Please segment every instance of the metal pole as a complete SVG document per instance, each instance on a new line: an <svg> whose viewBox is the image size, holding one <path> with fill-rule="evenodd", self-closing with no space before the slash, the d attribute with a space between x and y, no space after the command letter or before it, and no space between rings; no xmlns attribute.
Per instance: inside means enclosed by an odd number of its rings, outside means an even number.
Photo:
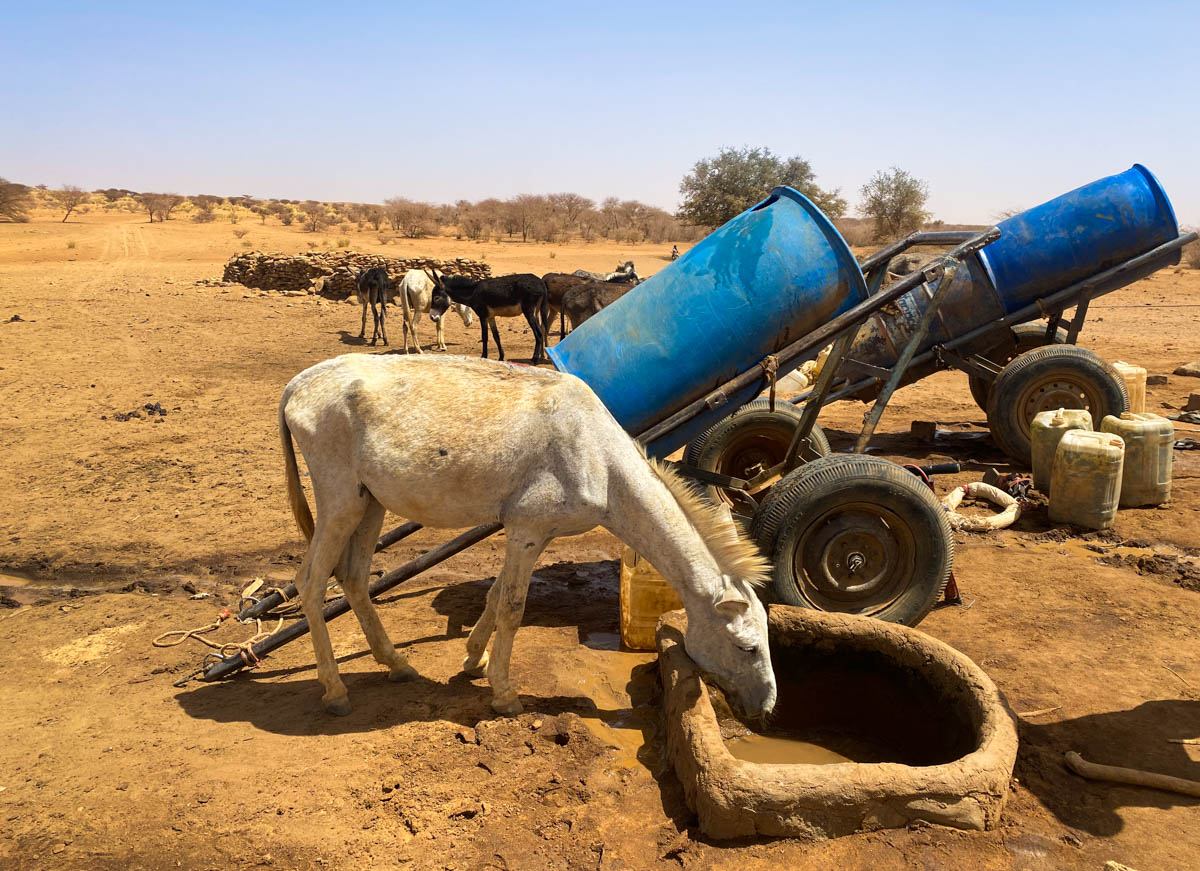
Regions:
<svg viewBox="0 0 1200 871"><path fill-rule="evenodd" d="M272 592L243 610L238 615L238 619L243 621L259 617L285 602L295 598L297 591L294 584L289 584L283 590L283 596L278 592ZM375 554L414 533L422 528L421 524L410 521L398 526L380 537L375 546Z"/></svg>
<svg viewBox="0 0 1200 871"><path fill-rule="evenodd" d="M499 523L489 523L469 530L385 575L370 585L368 594L372 599L452 556L494 534L504 527ZM199 679L206 682L216 680L234 673L279 647L309 632L308 619L300 619L251 647L248 655L237 654L226 657L208 667ZM325 621L331 620L351 609L349 602L343 597L332 602L323 609Z"/></svg>
<svg viewBox="0 0 1200 871"><path fill-rule="evenodd" d="M791 470L800 453L802 446L811 444L808 439L835 375L847 351L857 336L862 324L857 324L848 330L838 339L820 372L801 417L800 423L785 455L784 464L785 473Z"/></svg>
<svg viewBox="0 0 1200 871"><path fill-rule="evenodd" d="M944 271L936 289L931 295L917 327L896 363L892 368L889 378L866 418L853 452L859 454L863 453L892 395L897 388L913 357L928 333L941 302L952 283L958 267L956 261L951 261Z"/></svg>

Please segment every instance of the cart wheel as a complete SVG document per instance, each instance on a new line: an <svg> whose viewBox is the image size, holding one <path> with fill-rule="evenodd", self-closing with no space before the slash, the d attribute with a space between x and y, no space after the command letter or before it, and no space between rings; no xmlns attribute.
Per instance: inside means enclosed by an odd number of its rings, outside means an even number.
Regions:
<svg viewBox="0 0 1200 871"><path fill-rule="evenodd" d="M1011 329L1012 337L1011 343L1002 343L979 355L1002 367L1006 365L1017 356L1029 350L1054 344L1067 345L1067 330L1059 326L1053 339L1047 343L1046 336L1046 324L1039 322L1018 324ZM986 413L992 385L981 377L969 376L970 391L975 402Z"/></svg>
<svg viewBox="0 0 1200 871"><path fill-rule="evenodd" d="M787 402L777 402L775 411L771 412L768 399L756 399L738 409L735 413L716 424L689 445L684 462L712 472L747 479L782 462L801 419L803 410ZM739 499L735 492L707 485L703 490L712 501L731 505L738 513L751 514L755 507L754 503ZM823 430L814 423L810 436L810 445L822 458L832 452Z"/></svg>
<svg viewBox="0 0 1200 871"><path fill-rule="evenodd" d="M1027 468L1031 462L1031 424L1035 415L1043 411L1067 408L1088 409L1096 426L1107 415L1117 416L1128 410L1128 395L1124 380L1116 370L1092 351L1070 345L1054 345L1033 350L1018 356L1001 371L993 385L987 415L993 441L1011 458Z"/></svg>
<svg viewBox="0 0 1200 871"><path fill-rule="evenodd" d="M926 485L910 472L888 461L860 455L832 455L814 461L790 473L771 492L754 517L750 532L771 561L774 592L783 602L819 610L858 614L913 626L927 615L944 591L953 566L954 545L946 512Z"/></svg>

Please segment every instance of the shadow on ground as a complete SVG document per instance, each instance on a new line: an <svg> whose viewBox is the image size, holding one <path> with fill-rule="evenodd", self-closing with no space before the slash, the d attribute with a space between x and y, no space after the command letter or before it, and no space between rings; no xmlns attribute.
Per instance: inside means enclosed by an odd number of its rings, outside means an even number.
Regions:
<svg viewBox="0 0 1200 871"><path fill-rule="evenodd" d="M1021 721L1019 731L1021 744L1015 774L1063 824L1106 838L1120 832L1124 825L1119 812L1124 807L1151 807L1163 809L1200 804L1200 799L1158 790L1092 781L1077 776L1065 767L1064 752L1074 749L1090 762L1140 769L1200 781L1200 763L1189 758L1186 746L1170 740L1197 738L1200 731L1200 700L1149 700L1132 709L1085 716L1040 726Z"/></svg>

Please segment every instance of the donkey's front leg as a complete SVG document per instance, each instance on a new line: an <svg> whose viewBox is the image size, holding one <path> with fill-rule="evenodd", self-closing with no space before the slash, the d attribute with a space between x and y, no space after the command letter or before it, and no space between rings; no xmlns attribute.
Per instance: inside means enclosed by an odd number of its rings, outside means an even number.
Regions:
<svg viewBox="0 0 1200 871"><path fill-rule="evenodd" d="M538 536L523 534L506 527L508 539L504 568L496 582L500 586L495 605L496 631L487 668L488 679L493 691L492 707L499 713L511 716L521 713L523 709L509 678L509 667L514 636L522 620L531 574L536 561L546 546L548 539Z"/></svg>

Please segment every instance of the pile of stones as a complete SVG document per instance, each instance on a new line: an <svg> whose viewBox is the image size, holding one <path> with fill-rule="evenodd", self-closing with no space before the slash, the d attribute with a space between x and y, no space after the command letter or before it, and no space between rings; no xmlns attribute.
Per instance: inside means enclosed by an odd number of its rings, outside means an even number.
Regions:
<svg viewBox="0 0 1200 871"><path fill-rule="evenodd" d="M491 270L488 264L464 258L441 260L430 258L394 258L348 251L310 252L297 255L252 251L234 255L225 266L222 280L265 290L315 292L332 299L344 299L354 294L354 277L361 270L374 266L383 266L396 281L409 269L436 269L446 274L460 274L475 278L490 278Z"/></svg>

